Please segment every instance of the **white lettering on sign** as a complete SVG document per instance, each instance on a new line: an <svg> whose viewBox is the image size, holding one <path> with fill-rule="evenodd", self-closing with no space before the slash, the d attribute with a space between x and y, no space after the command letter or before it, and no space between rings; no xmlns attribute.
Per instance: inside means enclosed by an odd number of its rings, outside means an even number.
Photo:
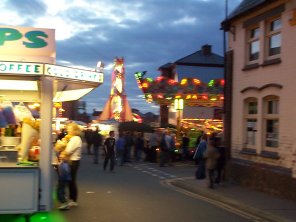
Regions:
<svg viewBox="0 0 296 222"><path fill-rule="evenodd" d="M94 82L103 83L103 73L93 71L78 69L61 66L46 64L45 65L44 75L48 75L63 78L68 78L77 80L81 80Z"/></svg>
<svg viewBox="0 0 296 222"><path fill-rule="evenodd" d="M0 73L7 74L27 74L42 75L43 73L43 64L33 63L26 63L8 62L0 62Z"/></svg>

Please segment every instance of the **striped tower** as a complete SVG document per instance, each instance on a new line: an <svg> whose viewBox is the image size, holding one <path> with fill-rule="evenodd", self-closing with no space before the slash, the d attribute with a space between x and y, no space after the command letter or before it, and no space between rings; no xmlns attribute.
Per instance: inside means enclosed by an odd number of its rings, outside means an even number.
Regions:
<svg viewBox="0 0 296 222"><path fill-rule="evenodd" d="M98 120L99 122L113 119L119 122L124 122L133 120L132 112L127 100L127 97L125 93L125 75L124 58L117 58L117 56L114 60L114 68L112 74L112 81L110 95L101 115L99 116Z"/></svg>

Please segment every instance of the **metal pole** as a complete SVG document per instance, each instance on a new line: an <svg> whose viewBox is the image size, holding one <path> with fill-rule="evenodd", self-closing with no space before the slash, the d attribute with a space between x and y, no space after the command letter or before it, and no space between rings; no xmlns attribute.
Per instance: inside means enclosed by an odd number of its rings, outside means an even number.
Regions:
<svg viewBox="0 0 296 222"><path fill-rule="evenodd" d="M177 112L178 113L177 120L177 132L176 137L178 141L180 138L180 117L181 113L180 115L180 109L178 109Z"/></svg>

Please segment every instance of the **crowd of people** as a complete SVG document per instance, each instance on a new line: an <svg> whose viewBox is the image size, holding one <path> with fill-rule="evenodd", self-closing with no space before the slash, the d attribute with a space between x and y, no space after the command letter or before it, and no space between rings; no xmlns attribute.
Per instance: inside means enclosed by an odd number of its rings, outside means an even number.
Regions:
<svg viewBox="0 0 296 222"><path fill-rule="evenodd" d="M74 123L70 123L58 136L55 146L55 152L57 161L55 165L58 177L57 196L60 203L59 210L67 210L74 206L78 206L77 200L78 198L78 190L76 180L82 154L83 142L84 138L86 145L85 149L87 155L93 155L93 163L98 165L100 156L104 156L103 169L105 172L108 167L110 172L114 172L115 165L122 166L133 161L137 162L142 161L146 161L154 163L158 163L160 167L172 166L174 161L174 155L176 143L176 135L167 129L157 129L150 133L148 137L144 138L144 132L138 132L135 133L130 131L120 132L115 139L115 131L110 131L106 138L100 133L100 129L97 127L93 129L89 127L82 133L78 125ZM225 164L225 151L220 145L220 139L213 134L210 138L205 134L201 134L196 140L196 149L193 159L197 162L196 179L205 179L207 170L209 181L209 187L213 188L215 183L219 183L223 178L223 171ZM182 161L193 160L188 151L190 138L183 132L181 141ZM69 193L69 197L66 197L66 193ZM68 186L69 191L65 192Z"/></svg>

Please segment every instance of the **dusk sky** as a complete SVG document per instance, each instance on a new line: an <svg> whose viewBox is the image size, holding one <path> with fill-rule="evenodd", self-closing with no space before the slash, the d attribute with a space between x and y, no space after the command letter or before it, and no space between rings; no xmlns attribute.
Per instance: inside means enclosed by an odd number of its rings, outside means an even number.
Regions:
<svg viewBox="0 0 296 222"><path fill-rule="evenodd" d="M146 103L134 77L134 73L138 71L147 71L147 76L154 78L160 74L158 68L166 63L175 61L199 50L203 44L210 44L214 53L223 55L223 34L220 28L220 23L225 17L225 0L93 0L0 0L0 21L1 25L6 25L55 29L57 59L56 64L89 69L94 69L99 59L105 63L105 81L101 86L81 99L87 102L87 110L90 114L93 109L102 110L110 93L111 76L114 57L124 57L126 70L126 93L131 107L139 110L144 113L148 112L159 113L159 106ZM228 11L230 12L243 0L228 0Z"/></svg>

